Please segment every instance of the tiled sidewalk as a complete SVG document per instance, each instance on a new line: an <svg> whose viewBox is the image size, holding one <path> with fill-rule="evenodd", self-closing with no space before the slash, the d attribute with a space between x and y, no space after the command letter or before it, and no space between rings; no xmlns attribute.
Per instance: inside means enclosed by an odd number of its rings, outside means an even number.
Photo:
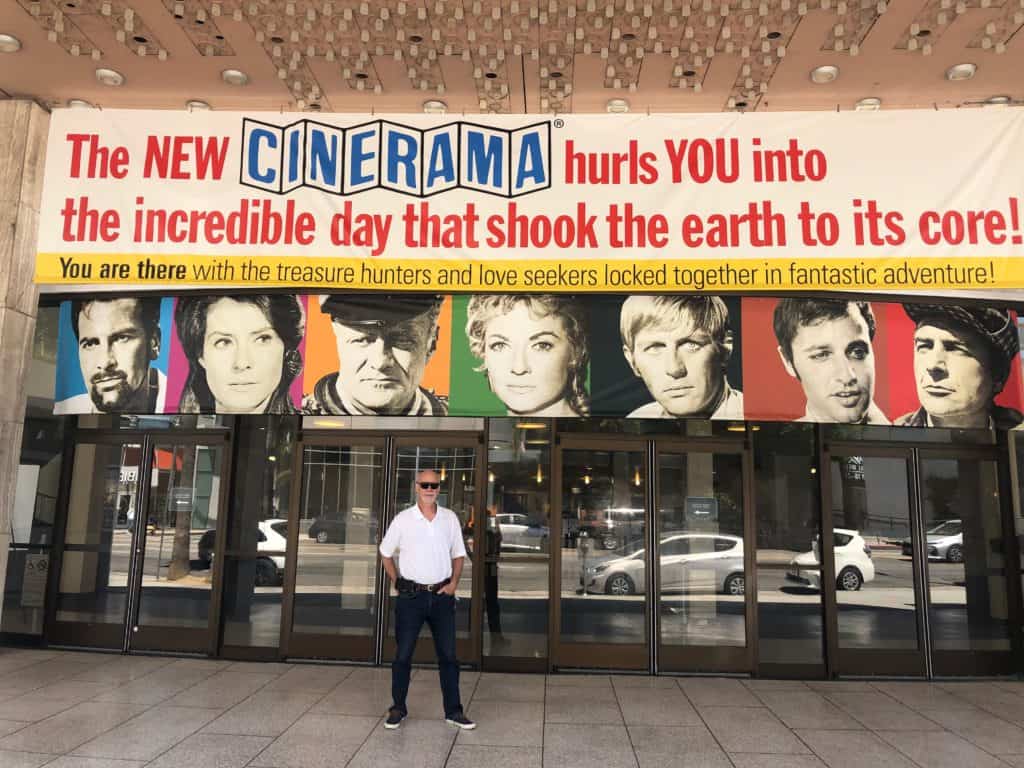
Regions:
<svg viewBox="0 0 1024 768"><path fill-rule="evenodd" d="M416 670L409 699L410 716L397 731L385 731L381 722L390 698L390 670L328 665L245 663L0 648L0 768L325 768L518 767L747 768L898 768L911 766L973 768L1024 764L1024 682L1000 681L953 683L893 682L791 682L704 678L654 678L600 675L554 676L462 673L463 700L479 729L463 733L442 722L436 672Z"/></svg>

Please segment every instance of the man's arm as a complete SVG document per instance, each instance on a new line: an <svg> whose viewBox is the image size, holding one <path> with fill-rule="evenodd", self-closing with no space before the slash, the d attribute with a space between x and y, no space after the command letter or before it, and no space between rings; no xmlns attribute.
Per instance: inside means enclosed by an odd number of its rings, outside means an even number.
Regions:
<svg viewBox="0 0 1024 768"><path fill-rule="evenodd" d="M452 558L452 575L448 584L438 590L439 593L446 594L455 595L459 580L460 580L465 558L463 557Z"/></svg>
<svg viewBox="0 0 1024 768"><path fill-rule="evenodd" d="M397 570L395 565L394 558L382 556L382 563L388 577L393 585L397 585L397 578L398 580Z"/></svg>

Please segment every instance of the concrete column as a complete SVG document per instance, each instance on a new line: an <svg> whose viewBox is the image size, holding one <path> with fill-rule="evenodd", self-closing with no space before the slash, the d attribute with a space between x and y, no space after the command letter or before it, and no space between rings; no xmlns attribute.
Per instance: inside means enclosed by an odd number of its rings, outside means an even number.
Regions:
<svg viewBox="0 0 1024 768"><path fill-rule="evenodd" d="M0 599L3 594L19 463L26 401L25 382L30 359L39 293L33 282L45 150L50 114L31 101L0 100L0 198L0 374L4 380L0 392Z"/></svg>

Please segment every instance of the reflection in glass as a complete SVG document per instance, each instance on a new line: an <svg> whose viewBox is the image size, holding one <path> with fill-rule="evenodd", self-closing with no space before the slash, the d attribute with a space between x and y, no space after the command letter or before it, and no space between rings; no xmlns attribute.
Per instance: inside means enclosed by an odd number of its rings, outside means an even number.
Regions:
<svg viewBox="0 0 1024 768"><path fill-rule="evenodd" d="M771 664L822 664L824 660L821 579L817 549L820 532L820 512L817 468L814 460L814 431L810 424L758 424L754 441L755 478L757 483L757 533L759 662Z"/></svg>
<svg viewBox="0 0 1024 768"><path fill-rule="evenodd" d="M487 514L484 535L484 610L485 616L484 651L486 655L542 658L547 655L548 598L549 594L551 433L549 423L543 420L491 419L489 439Z"/></svg>
<svg viewBox="0 0 1024 768"><path fill-rule="evenodd" d="M384 459L383 448L371 445L306 445L303 451L300 527L306 534L299 536L294 604L293 632L297 634L319 634L372 636L376 618L376 607L377 547Z"/></svg>
<svg viewBox="0 0 1024 768"><path fill-rule="evenodd" d="M469 638L474 557L472 530L469 523L475 516L474 504L476 473L476 447L467 445L454 447L420 446L400 446L397 450L396 499L395 514L417 503L414 485L417 473L426 470L433 470L439 474L441 485L437 503L454 511L462 524L467 554L457 592L456 615L456 638ZM396 597L392 589L388 599L391 610ZM393 622L389 622L389 636L394 637ZM396 555L396 563L400 563L401 552Z"/></svg>
<svg viewBox="0 0 1024 768"><path fill-rule="evenodd" d="M937 650L1009 650L1007 586L996 462L971 459L942 459L922 458L920 465L924 521L927 543L930 629L933 648Z"/></svg>
<svg viewBox="0 0 1024 768"><path fill-rule="evenodd" d="M647 559L644 543L646 527L645 500L645 464L642 452L582 450L563 450L562 455L561 628L561 642L590 642L632 644L645 642L645 602Z"/></svg>
<svg viewBox="0 0 1024 768"><path fill-rule="evenodd" d="M78 443L75 448L65 534L65 549L62 559L56 617L58 621L121 625L124 621L130 557L134 546L133 529L142 448L138 443L114 444Z"/></svg>
<svg viewBox="0 0 1024 768"><path fill-rule="evenodd" d="M216 530L219 512L222 448L218 446L162 443L154 446L145 532L144 554L141 565L142 581L138 627L157 626L204 629L208 627L211 590L210 569L199 557L199 545L205 531Z"/></svg>
<svg viewBox="0 0 1024 768"><path fill-rule="evenodd" d="M742 467L741 454L690 453L660 453L658 461L660 541L659 545L661 645L712 646L744 646L746 642Z"/></svg>
<svg viewBox="0 0 1024 768"><path fill-rule="evenodd" d="M834 534L839 644L840 648L887 650L919 648L916 600L912 556L903 553L901 541L911 535L907 462L901 458L834 456L831 463L832 509Z"/></svg>
<svg viewBox="0 0 1024 768"><path fill-rule="evenodd" d="M227 646L260 647L276 648L279 644L283 587L276 577L277 565L268 566L266 561L270 559L241 559L228 557L225 562L223 578L224 588L223 614L224 632L223 643Z"/></svg>

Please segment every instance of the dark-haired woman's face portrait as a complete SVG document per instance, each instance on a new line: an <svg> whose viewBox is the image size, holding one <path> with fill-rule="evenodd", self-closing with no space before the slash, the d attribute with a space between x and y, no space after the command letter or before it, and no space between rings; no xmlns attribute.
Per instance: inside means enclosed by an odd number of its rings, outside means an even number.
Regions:
<svg viewBox="0 0 1024 768"><path fill-rule="evenodd" d="M280 383L283 370L285 346L265 313L256 305L222 297L209 306L206 317L206 330L203 342L203 353L199 360L206 372L207 384L215 399L217 413L261 413L265 411L272 396Z"/></svg>
<svg viewBox="0 0 1024 768"><path fill-rule="evenodd" d="M566 398L572 352L563 318L555 313L536 317L525 303L517 303L510 312L492 318L486 325L484 336L484 362L491 388L512 413L527 415L560 415L555 412L564 409L567 415L571 414Z"/></svg>

